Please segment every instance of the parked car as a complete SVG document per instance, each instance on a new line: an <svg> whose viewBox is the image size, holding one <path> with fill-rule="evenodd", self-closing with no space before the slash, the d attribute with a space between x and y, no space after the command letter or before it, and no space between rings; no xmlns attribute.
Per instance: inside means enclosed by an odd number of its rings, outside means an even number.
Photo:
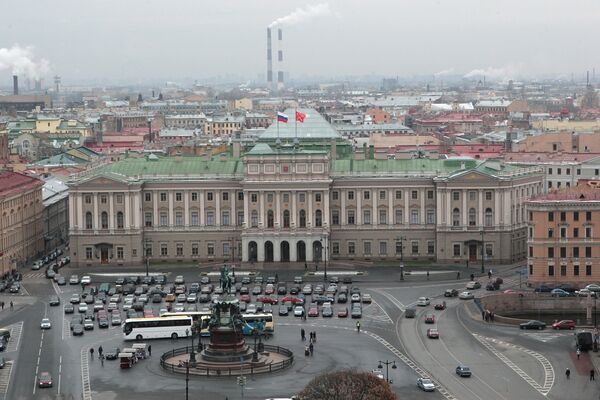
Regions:
<svg viewBox="0 0 600 400"><path fill-rule="evenodd" d="M370 303L372 302L372 298L370 294L364 293L361 297L362 303Z"/></svg>
<svg viewBox="0 0 600 400"><path fill-rule="evenodd" d="M321 312L323 317L326 318L331 318L333 315L333 308L330 306L326 307L323 307Z"/></svg>
<svg viewBox="0 0 600 400"><path fill-rule="evenodd" d="M279 306L278 314L281 316L287 316L289 313L288 307L284 304L283 304Z"/></svg>
<svg viewBox="0 0 600 400"><path fill-rule="evenodd" d="M554 289L550 292L552 297L568 297L572 296L572 294L562 289L557 288L555 289Z"/></svg>
<svg viewBox="0 0 600 400"><path fill-rule="evenodd" d="M84 333L84 328L82 324L77 323L72 325L72 332L73 336L82 336Z"/></svg>
<svg viewBox="0 0 600 400"><path fill-rule="evenodd" d="M541 285L541 286L536 287L534 291L537 292L541 293L542 292L551 292L552 288L545 285Z"/></svg>
<svg viewBox="0 0 600 400"><path fill-rule="evenodd" d="M566 329L571 330L575 329L575 321L571 320L562 320L552 324L552 328L556 330L562 330Z"/></svg>
<svg viewBox="0 0 600 400"><path fill-rule="evenodd" d="M87 285L91 284L91 277L86 275L82 277L80 282L85 285Z"/></svg>
<svg viewBox="0 0 600 400"><path fill-rule="evenodd" d="M546 328L546 324L544 322L536 320L530 320L519 325L520 329L535 329L542 330Z"/></svg>
<svg viewBox="0 0 600 400"><path fill-rule="evenodd" d="M319 311L317 306L315 305L311 305L309 308L308 313L308 317L318 317L319 315Z"/></svg>
<svg viewBox="0 0 600 400"><path fill-rule="evenodd" d="M348 309L347 307L343 307L343 308L338 309L338 313L337 314L338 318L347 318L348 314Z"/></svg>
<svg viewBox="0 0 600 400"><path fill-rule="evenodd" d="M305 313L304 308L303 306L296 306L294 309L294 316L297 317L302 317L304 314Z"/></svg>
<svg viewBox="0 0 600 400"><path fill-rule="evenodd" d="M472 373L469 367L468 366L460 365L456 367L456 374L460 376L461 377L471 377Z"/></svg>
<svg viewBox="0 0 600 400"><path fill-rule="evenodd" d="M435 390L435 386L432 380L428 378L418 378L417 381L417 387L424 391L429 392L433 391Z"/></svg>
<svg viewBox="0 0 600 400"><path fill-rule="evenodd" d="M362 309L359 305L358 307L353 306L351 312L351 318L361 318L362 316Z"/></svg>
<svg viewBox="0 0 600 400"><path fill-rule="evenodd" d="M183 276L181 275L177 275L174 281L174 283L177 285L186 283L185 282L185 280Z"/></svg>
<svg viewBox="0 0 600 400"><path fill-rule="evenodd" d="M586 289L593 292L600 292L600 285L596 284L589 284L584 288Z"/></svg>

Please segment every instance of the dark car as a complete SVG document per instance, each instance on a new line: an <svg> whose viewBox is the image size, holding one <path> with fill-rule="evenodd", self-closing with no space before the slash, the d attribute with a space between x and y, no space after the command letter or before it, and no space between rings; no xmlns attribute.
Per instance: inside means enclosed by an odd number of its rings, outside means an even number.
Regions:
<svg viewBox="0 0 600 400"><path fill-rule="evenodd" d="M292 286L294 287L290 288L290 294L295 295L296 295L300 292L300 288L297 286Z"/></svg>
<svg viewBox="0 0 600 400"><path fill-rule="evenodd" d="M157 275L155 278L155 283L158 284L163 285L167 283L167 279L166 275L164 275L160 274L162 275Z"/></svg>
<svg viewBox="0 0 600 400"><path fill-rule="evenodd" d="M499 290L501 285L495 282L491 282L486 285L486 290L491 291Z"/></svg>
<svg viewBox="0 0 600 400"><path fill-rule="evenodd" d="M533 329L542 330L546 328L546 323L536 320L531 320L527 322L525 322L520 324L520 329Z"/></svg>
<svg viewBox="0 0 600 400"><path fill-rule="evenodd" d="M279 306L279 315L282 316L287 316L289 314L289 310L287 305L283 304Z"/></svg>
<svg viewBox="0 0 600 400"><path fill-rule="evenodd" d="M278 287L277 292L278 295L283 295L287 294L287 287L283 285L282 285Z"/></svg>
<svg viewBox="0 0 600 400"><path fill-rule="evenodd" d="M331 307L323 307L322 310L322 316L325 318L331 318L333 315L333 308Z"/></svg>
<svg viewBox="0 0 600 400"><path fill-rule="evenodd" d="M60 305L60 298L58 296L54 295L49 297L49 305L52 306L56 306Z"/></svg>
<svg viewBox="0 0 600 400"><path fill-rule="evenodd" d="M99 328L107 328L109 327L109 323L108 318L99 318L98 320L98 324Z"/></svg>
<svg viewBox="0 0 600 400"><path fill-rule="evenodd" d="M347 301L347 295L344 293L340 293L338 296L337 302L340 303L346 303Z"/></svg>
<svg viewBox="0 0 600 400"><path fill-rule="evenodd" d="M72 332L73 336L80 336L84 334L84 328L82 324L77 323L77 324L72 325Z"/></svg>
<svg viewBox="0 0 600 400"><path fill-rule="evenodd" d="M73 314L75 309L73 305L69 303L64 305L64 313L67 314Z"/></svg>
<svg viewBox="0 0 600 400"><path fill-rule="evenodd" d="M255 286L252 290L252 294L254 295L258 295L262 293L262 287L260 286Z"/></svg>
<svg viewBox="0 0 600 400"><path fill-rule="evenodd" d="M328 302L334 302L334 298L333 298L329 296L317 295L318 296L313 296L313 302L315 302L318 304L322 304Z"/></svg>
<svg viewBox="0 0 600 400"><path fill-rule="evenodd" d="M472 374L470 369L468 366L460 365L456 367L456 374L460 376L461 377L471 377Z"/></svg>
<svg viewBox="0 0 600 400"><path fill-rule="evenodd" d="M542 285L540 286L535 288L535 292L551 292L552 290L552 288L548 286L544 285Z"/></svg>
<svg viewBox="0 0 600 400"><path fill-rule="evenodd" d="M120 353L120 349L119 348L115 348L106 352L104 352L105 358L107 360L114 360L118 359L118 354Z"/></svg>
<svg viewBox="0 0 600 400"><path fill-rule="evenodd" d="M142 283L150 285L155 283L155 280L153 276L149 275L150 276L144 276L142 279Z"/></svg>
<svg viewBox="0 0 600 400"><path fill-rule="evenodd" d="M447 289L444 293L444 297L454 297L458 296L459 293L458 290L454 289Z"/></svg>
<svg viewBox="0 0 600 400"><path fill-rule="evenodd" d="M61 276L57 279L57 282L56 280L57 285L62 286L66 285L66 281L65 277Z"/></svg>
<svg viewBox="0 0 600 400"><path fill-rule="evenodd" d="M115 280L115 284L118 285L124 285L126 281L124 277L119 277Z"/></svg>
<svg viewBox="0 0 600 400"><path fill-rule="evenodd" d="M342 279L342 283L347 284L351 284L352 282L352 277L348 276L344 276Z"/></svg>
<svg viewBox="0 0 600 400"><path fill-rule="evenodd" d="M241 283L245 285L251 283L251 278L248 276L244 276L241 281Z"/></svg>
<svg viewBox="0 0 600 400"><path fill-rule="evenodd" d="M161 303L162 301L162 296L159 294L154 294L152 297L152 303Z"/></svg>

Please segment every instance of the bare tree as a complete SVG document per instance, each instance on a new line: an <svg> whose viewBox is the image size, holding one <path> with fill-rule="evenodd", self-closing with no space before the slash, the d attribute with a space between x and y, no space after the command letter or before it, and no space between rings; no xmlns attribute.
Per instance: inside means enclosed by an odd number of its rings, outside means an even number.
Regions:
<svg viewBox="0 0 600 400"><path fill-rule="evenodd" d="M393 393L389 384L384 380L379 378L371 373L355 371L356 370L341 370L339 371L323 374L311 380L299 395L299 398L303 400L345 400L349 399L358 400L398 400L397 396Z"/></svg>

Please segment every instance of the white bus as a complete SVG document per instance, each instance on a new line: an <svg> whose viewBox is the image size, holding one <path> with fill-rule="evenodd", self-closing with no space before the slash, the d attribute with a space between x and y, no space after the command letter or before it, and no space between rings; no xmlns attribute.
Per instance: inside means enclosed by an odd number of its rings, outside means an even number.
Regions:
<svg viewBox="0 0 600 400"><path fill-rule="evenodd" d="M210 310L203 310L199 311L193 311L173 312L169 312L161 314L161 317L186 316L192 317L194 323L199 322L201 323L201 335L204 337L210 336L209 327L209 322L212 314Z"/></svg>
<svg viewBox="0 0 600 400"><path fill-rule="evenodd" d="M123 325L124 340L137 340L152 339L169 338L176 339L179 337L185 337L191 334L193 319L189 316L175 316L171 317L137 318L127 319Z"/></svg>

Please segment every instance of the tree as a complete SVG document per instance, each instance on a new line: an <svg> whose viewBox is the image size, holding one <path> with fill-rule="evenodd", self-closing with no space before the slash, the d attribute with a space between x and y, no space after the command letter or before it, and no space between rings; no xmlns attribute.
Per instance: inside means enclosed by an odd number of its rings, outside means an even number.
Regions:
<svg viewBox="0 0 600 400"><path fill-rule="evenodd" d="M323 374L311 380L298 397L303 400L344 400L348 399L359 400L397 400L397 396L393 393L389 384L384 380L379 378L371 373L355 371L357 370L346 369L329 373Z"/></svg>

